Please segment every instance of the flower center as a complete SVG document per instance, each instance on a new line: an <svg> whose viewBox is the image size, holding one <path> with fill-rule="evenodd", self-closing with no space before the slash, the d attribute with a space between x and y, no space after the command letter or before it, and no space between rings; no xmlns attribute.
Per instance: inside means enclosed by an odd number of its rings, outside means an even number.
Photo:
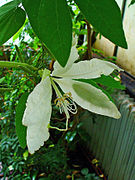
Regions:
<svg viewBox="0 0 135 180"><path fill-rule="evenodd" d="M57 106L60 108L60 113L64 112L65 108L70 112L73 114L76 114L77 113L77 109L76 105L73 100L72 95L70 92L68 93L66 93L62 96L61 96L56 99L55 100L54 102L56 105Z"/></svg>
<svg viewBox="0 0 135 180"><path fill-rule="evenodd" d="M68 121L70 117L69 112L73 113L71 114L75 114L77 113L77 109L76 105L73 100L72 96L70 92L68 93L66 93L62 95L57 86L51 77L50 78L51 82L54 89L56 93L57 97L54 102L60 109L60 113L64 112L66 116L66 128L64 129L58 129L60 128L50 126L51 128L56 129L62 131L67 131L68 129Z"/></svg>

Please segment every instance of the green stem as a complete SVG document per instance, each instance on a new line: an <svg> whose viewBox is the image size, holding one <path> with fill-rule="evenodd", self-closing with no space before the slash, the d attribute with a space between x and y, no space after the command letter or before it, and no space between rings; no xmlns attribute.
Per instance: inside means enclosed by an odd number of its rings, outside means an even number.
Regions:
<svg viewBox="0 0 135 180"><path fill-rule="evenodd" d="M62 95L58 89L58 88L51 77L50 76L51 83L58 97L62 97Z"/></svg>
<svg viewBox="0 0 135 180"><path fill-rule="evenodd" d="M20 66L23 67L25 67L31 70L38 70L38 68L37 68L25 63L12 62L4 61L0 61L0 68L20 68Z"/></svg>
<svg viewBox="0 0 135 180"><path fill-rule="evenodd" d="M13 91L13 88L0 88L0 92Z"/></svg>
<svg viewBox="0 0 135 180"><path fill-rule="evenodd" d="M25 61L17 45L15 45L16 51L17 51L18 57L21 63L25 63Z"/></svg>

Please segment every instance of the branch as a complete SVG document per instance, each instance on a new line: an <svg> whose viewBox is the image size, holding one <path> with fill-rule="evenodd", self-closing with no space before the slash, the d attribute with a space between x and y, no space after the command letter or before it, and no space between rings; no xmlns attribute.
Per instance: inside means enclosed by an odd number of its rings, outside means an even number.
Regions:
<svg viewBox="0 0 135 180"><path fill-rule="evenodd" d="M35 71L36 70L37 72L38 68L32 66L26 63L10 62L6 61L0 61L0 68L20 68L20 66L23 67L30 69L30 70L34 70Z"/></svg>
<svg viewBox="0 0 135 180"><path fill-rule="evenodd" d="M89 23L86 19L85 21L87 25L87 40L88 54L88 59L92 59L92 54L91 41L91 28Z"/></svg>

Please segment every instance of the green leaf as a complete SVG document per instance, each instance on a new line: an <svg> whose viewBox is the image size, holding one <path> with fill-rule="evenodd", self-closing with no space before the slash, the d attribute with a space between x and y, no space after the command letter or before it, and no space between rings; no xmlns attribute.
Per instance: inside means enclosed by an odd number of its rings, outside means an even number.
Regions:
<svg viewBox="0 0 135 180"><path fill-rule="evenodd" d="M115 0L75 0L76 4L77 4L81 11L92 26L104 36L117 45L124 48L127 48L127 44L124 33L122 25L122 19L120 10Z"/></svg>
<svg viewBox="0 0 135 180"><path fill-rule="evenodd" d="M93 79L93 81L100 84L110 88L113 89L117 89L124 90L125 88L126 87L122 85L120 81L115 80L112 76L107 76L103 75L99 78L97 78Z"/></svg>
<svg viewBox="0 0 135 180"><path fill-rule="evenodd" d="M18 37L19 39L19 37L23 31L24 28L26 24L24 23L23 25L15 35L14 33L13 40L14 42Z"/></svg>
<svg viewBox="0 0 135 180"><path fill-rule="evenodd" d="M22 95L16 108L16 117L15 119L16 131L19 141L21 147L24 148L26 147L26 133L27 127L22 125L22 120L24 112L26 107L26 103L29 93L26 93Z"/></svg>
<svg viewBox="0 0 135 180"><path fill-rule="evenodd" d="M12 1L8 3L7 3L0 7L0 18L5 15L10 11L16 8L20 3L20 1L15 0L13 1Z"/></svg>
<svg viewBox="0 0 135 180"><path fill-rule="evenodd" d="M13 1L17 1L18 4L22 3L22 0L15 0Z"/></svg>
<svg viewBox="0 0 135 180"><path fill-rule="evenodd" d="M68 60L70 53L71 46L72 42L72 23L70 13L66 3L66 0L43 0L45 1L39 0L31 0L33 1L27 0L23 0L23 5L28 15L31 24L37 36L43 41L55 60L57 60L61 66L65 66Z"/></svg>
<svg viewBox="0 0 135 180"><path fill-rule="evenodd" d="M130 4L128 5L130 6L134 4L135 2L135 0L132 0Z"/></svg>
<svg viewBox="0 0 135 180"><path fill-rule="evenodd" d="M70 131L66 133L65 139L66 139L68 143L73 141L77 133L76 131L72 131L74 132Z"/></svg>
<svg viewBox="0 0 135 180"><path fill-rule="evenodd" d="M83 168L81 171L82 175L87 175L89 172L88 168Z"/></svg>
<svg viewBox="0 0 135 180"><path fill-rule="evenodd" d="M1 77L3 78L0 78L0 85L5 79L5 77Z"/></svg>
<svg viewBox="0 0 135 180"><path fill-rule="evenodd" d="M1 14L0 19L0 28L1 32L0 39L0 45L1 45L11 38L21 27L24 23L26 16L25 11L19 7L15 7L10 10L4 11L2 11L3 13L0 13ZM0 12L1 12L1 8L0 7Z"/></svg>

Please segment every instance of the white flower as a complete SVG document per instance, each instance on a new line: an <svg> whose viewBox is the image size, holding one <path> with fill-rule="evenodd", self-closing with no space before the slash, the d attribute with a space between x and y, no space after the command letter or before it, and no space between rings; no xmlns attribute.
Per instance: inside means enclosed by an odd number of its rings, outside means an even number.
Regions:
<svg viewBox="0 0 135 180"><path fill-rule="evenodd" d="M45 70L41 82L37 85L29 96L27 101L26 108L23 118L23 123L27 128L27 145L30 153L33 153L40 148L49 137L49 132L48 126L50 121L52 108L51 106L52 90L52 85L55 90L57 97L55 103L60 107L60 111L65 112L67 118L66 129L68 128L68 120L70 116L68 112L76 113L76 107L75 103L86 109L95 113L112 117L117 119L120 118L120 114L117 108L101 90L87 83L77 81L77 79L91 79L99 77L103 74L108 75L112 73L116 68L119 72L120 68L119 67L109 62L100 60L95 58L89 61L85 60L77 63L73 63L78 59L78 55L76 45L75 42L73 47L72 47L70 56L67 64L64 68L59 65L56 61L54 65L54 70L51 75L50 75L48 70ZM65 94L63 96L60 92L57 86L57 83Z"/></svg>

